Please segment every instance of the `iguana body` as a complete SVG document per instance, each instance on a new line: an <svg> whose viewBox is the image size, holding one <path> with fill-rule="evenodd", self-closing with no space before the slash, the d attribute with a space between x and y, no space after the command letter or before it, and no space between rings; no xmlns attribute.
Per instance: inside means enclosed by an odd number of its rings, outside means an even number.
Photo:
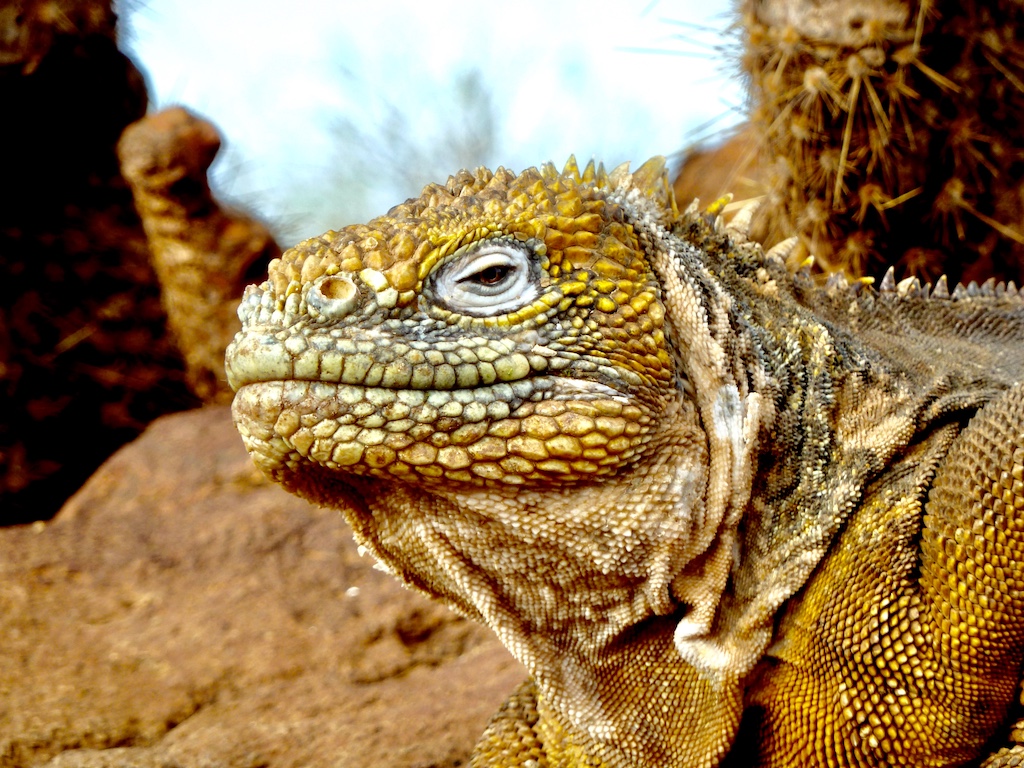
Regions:
<svg viewBox="0 0 1024 768"><path fill-rule="evenodd" d="M976 762L1006 743L1024 657L1024 512L1024 302L1012 288L930 293L911 282L876 293L836 283L820 289L712 215L676 211L661 164L652 161L635 172L586 169L463 172L375 220L304 242L272 264L268 283L248 291L239 312L244 326L227 354L238 426L258 466L290 490L343 511L361 543L401 579L491 626L533 678L497 716L478 746L473 765L513 766L884 765L956 765Z"/></svg>

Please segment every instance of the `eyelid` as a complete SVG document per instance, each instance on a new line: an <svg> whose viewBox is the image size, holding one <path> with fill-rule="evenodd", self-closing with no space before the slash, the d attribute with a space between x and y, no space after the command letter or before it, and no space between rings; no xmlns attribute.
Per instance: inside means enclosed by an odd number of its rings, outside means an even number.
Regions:
<svg viewBox="0 0 1024 768"><path fill-rule="evenodd" d="M461 282L491 267L500 266L508 267L513 271L518 269L518 265L511 261L510 254L504 251L494 251L489 253L475 254L475 258L468 259L466 264L453 275L453 281Z"/></svg>

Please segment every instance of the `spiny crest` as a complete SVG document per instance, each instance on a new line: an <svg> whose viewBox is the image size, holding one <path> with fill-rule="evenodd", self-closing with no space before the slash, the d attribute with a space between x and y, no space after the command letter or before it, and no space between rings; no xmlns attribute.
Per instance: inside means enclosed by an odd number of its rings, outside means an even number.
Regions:
<svg viewBox="0 0 1024 768"><path fill-rule="evenodd" d="M481 166L471 172L464 169L449 177L444 184L432 183L425 186L418 198L411 199L391 210L387 216L392 220L420 216L429 208L448 207L463 207L459 200L476 199L483 200L510 199L524 192L535 198L539 195L556 196L572 190L588 187L609 191L622 188L631 188L641 193L667 212L675 219L679 214L664 157L658 156L651 158L631 173L628 161L607 172L604 165L591 159L581 173L575 157L571 155L560 172L553 163L547 162L536 168L528 168L518 175L502 166L493 172Z"/></svg>
<svg viewBox="0 0 1024 768"><path fill-rule="evenodd" d="M603 164L591 159L581 173L574 155L570 156L560 172L552 162L543 163L539 168L530 168L517 175L500 166L494 173L481 166L474 171L462 170L449 178L445 185L431 184L425 187L419 201L429 206L454 202L457 198L470 196L491 197L509 193L511 189L529 187L539 180L548 191L558 193L572 187L592 186L597 189L631 188L638 191L672 214L673 218L679 216L665 157L656 156L646 161L634 171L630 173L630 163L626 162L607 172Z"/></svg>
<svg viewBox="0 0 1024 768"><path fill-rule="evenodd" d="M889 301L915 298L922 299L949 300L1023 298L1014 281L1002 282L993 277L980 284L971 280L967 285L959 284L950 292L946 275L940 276L934 285L913 275L897 281L894 266L889 266L876 290L863 291L876 282L871 276L850 280L842 270L829 273L824 286L826 293L833 297L844 295L854 296L871 295ZM685 219L700 216L718 234L728 235L735 244L749 244L751 224L764 200L763 196L732 203L732 195L725 195L701 210L699 200L694 200L684 213ZM790 257L800 244L799 236L791 236L763 252L765 260L785 268L796 277L810 281L816 258L811 254L796 264L790 264ZM734 211L734 215L727 221L725 217Z"/></svg>
<svg viewBox="0 0 1024 768"><path fill-rule="evenodd" d="M429 184L424 189L424 196L429 189L432 193L444 189L453 198L478 195L486 191L503 192L507 190L509 184L515 180L515 174L500 166L494 173L484 167L479 167L472 171L462 169L448 179L445 185Z"/></svg>
<svg viewBox="0 0 1024 768"><path fill-rule="evenodd" d="M887 301L910 299L929 299L941 301L963 301L977 298L998 300L1012 298L1016 299L1021 295L1015 281L1005 282L990 278L980 285L973 280L966 285L959 282L951 292L945 275L940 276L934 285L929 282L923 282L915 276L910 276L898 281L895 279L895 268L890 265L876 291L872 290L868 293ZM825 290L830 296L848 294L860 295L863 289L873 284L875 279L867 277L849 281L843 272L834 272L826 279Z"/></svg>
<svg viewBox="0 0 1024 768"><path fill-rule="evenodd" d="M669 179L665 157L656 155L647 161L630 174L628 162L620 165L607 174L606 183L610 188L627 186L640 192L652 200L663 209L670 212L674 220L679 214L672 185Z"/></svg>
<svg viewBox="0 0 1024 768"><path fill-rule="evenodd" d="M628 160L608 172L602 163L595 164L592 158L581 173L574 155L570 155L561 172L552 162L543 163L539 170L539 175L546 185L558 190L567 182L576 186L592 186L598 189L608 189L630 188L640 192L677 218L679 213L664 156L652 157L631 173ZM535 171L529 168L520 178Z"/></svg>

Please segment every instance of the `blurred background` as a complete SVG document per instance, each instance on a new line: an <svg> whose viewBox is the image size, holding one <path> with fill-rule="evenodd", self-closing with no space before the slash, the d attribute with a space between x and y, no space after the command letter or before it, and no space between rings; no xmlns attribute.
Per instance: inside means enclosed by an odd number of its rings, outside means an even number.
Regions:
<svg viewBox="0 0 1024 768"><path fill-rule="evenodd" d="M731 3L694 0L641 0L604 4L520 0L515 5L405 2L368 3L300 0L287 4L233 0L184 3L171 0L125 0L114 6L119 15L119 44L147 74L151 111L180 103L210 119L228 140L212 171L216 195L262 215L283 245L375 215L462 167L504 165L516 171L552 159L558 166L573 152L582 163L593 157L611 167L627 159L639 163L656 153L678 157L683 149L740 121L744 97L738 70L738 41L728 28L736 18Z"/></svg>
<svg viewBox="0 0 1024 768"><path fill-rule="evenodd" d="M737 12L728 1L638 0L607 6L522 0L511 10L507 4L294 1L286 4L247 0L21 0L0 5L0 97L14 120L0 121L0 146L8 147L2 177L12 195L0 213L0 525L49 519L102 461L160 415L232 397L223 373L223 349L238 327L235 310L244 285L261 280L270 259L297 241L374 217L462 168L503 165L517 171L551 160L560 166L574 152L581 164L593 157L609 166L665 154L678 166L687 147L722 134L745 114ZM88 436L89 450L53 435Z"/></svg>

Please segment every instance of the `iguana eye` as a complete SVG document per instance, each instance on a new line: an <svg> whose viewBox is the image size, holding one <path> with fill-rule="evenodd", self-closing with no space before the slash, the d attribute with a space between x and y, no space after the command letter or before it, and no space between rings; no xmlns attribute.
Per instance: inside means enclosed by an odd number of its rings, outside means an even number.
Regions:
<svg viewBox="0 0 1024 768"><path fill-rule="evenodd" d="M504 242L486 243L444 266L435 279L435 288L439 299L452 311L475 316L489 316L511 312L533 301L538 294L538 276L531 254L523 248Z"/></svg>
<svg viewBox="0 0 1024 768"><path fill-rule="evenodd" d="M470 279L482 285L496 285L506 278L514 268L508 265L493 265L473 275L469 278L464 278L464 280Z"/></svg>

